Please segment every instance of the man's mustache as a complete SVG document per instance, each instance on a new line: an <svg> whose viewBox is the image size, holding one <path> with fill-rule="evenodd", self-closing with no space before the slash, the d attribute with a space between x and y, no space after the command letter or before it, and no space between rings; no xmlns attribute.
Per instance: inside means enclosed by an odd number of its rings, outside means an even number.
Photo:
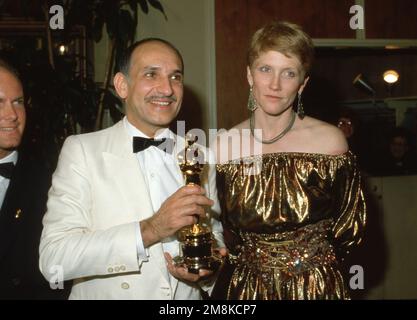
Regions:
<svg viewBox="0 0 417 320"><path fill-rule="evenodd" d="M177 98L174 96L153 96L145 98L145 102L149 102L153 100L163 99L164 100L168 100L170 102L177 102Z"/></svg>

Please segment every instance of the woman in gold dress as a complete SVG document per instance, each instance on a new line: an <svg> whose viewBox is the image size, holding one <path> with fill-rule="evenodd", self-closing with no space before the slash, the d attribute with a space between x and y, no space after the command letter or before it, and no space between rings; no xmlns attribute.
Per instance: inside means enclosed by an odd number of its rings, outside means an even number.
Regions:
<svg viewBox="0 0 417 320"><path fill-rule="evenodd" d="M361 177L357 167L355 155L350 152L342 132L334 126L304 115L301 99L302 92L308 81L314 52L311 38L295 24L277 21L265 26L253 35L248 53L247 77L250 88L248 107L251 112L250 118L217 138L217 158L218 188L222 209L222 219L229 256L220 272L212 297L219 299L349 299L349 294L340 263L343 256L354 245L360 242L366 219L366 211L361 185ZM236 144L229 146L230 140L241 144L236 156Z"/></svg>

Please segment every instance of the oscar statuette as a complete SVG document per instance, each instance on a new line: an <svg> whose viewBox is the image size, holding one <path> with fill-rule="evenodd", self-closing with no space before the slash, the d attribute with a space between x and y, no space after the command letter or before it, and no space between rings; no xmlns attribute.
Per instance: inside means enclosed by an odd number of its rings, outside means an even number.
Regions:
<svg viewBox="0 0 417 320"><path fill-rule="evenodd" d="M217 257L213 250L216 242L209 226L207 219L198 219L197 223L183 228L177 234L180 245L180 256L175 259L177 265L182 265L188 269L190 273L198 274L200 269L212 270L213 271L217 270L221 263L221 258ZM178 156L179 167L183 174L186 185L197 185L201 186L201 176L205 166L205 161L203 152L196 146L197 137L193 138L187 135L185 149Z"/></svg>

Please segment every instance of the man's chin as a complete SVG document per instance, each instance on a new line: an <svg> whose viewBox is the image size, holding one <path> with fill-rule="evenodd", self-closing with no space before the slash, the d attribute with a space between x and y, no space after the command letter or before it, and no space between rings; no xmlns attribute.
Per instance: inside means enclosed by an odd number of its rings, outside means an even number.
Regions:
<svg viewBox="0 0 417 320"><path fill-rule="evenodd" d="M171 117L166 117L158 119L158 121L155 121L154 125L159 126L157 127L165 128L169 127L174 120L175 120L175 116L169 116Z"/></svg>
<svg viewBox="0 0 417 320"><path fill-rule="evenodd" d="M14 141L10 141L3 143L2 144L0 140L0 150L5 150L3 151L11 152L17 150L21 142L20 138L19 140Z"/></svg>
<svg viewBox="0 0 417 320"><path fill-rule="evenodd" d="M12 153L12 152L17 150L17 147L12 147L4 148L0 146L0 159L1 159L7 156Z"/></svg>

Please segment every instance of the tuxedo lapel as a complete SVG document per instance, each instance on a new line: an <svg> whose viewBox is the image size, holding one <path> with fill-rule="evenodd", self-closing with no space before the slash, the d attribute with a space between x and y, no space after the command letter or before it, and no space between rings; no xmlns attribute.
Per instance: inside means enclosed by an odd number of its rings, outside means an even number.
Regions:
<svg viewBox="0 0 417 320"><path fill-rule="evenodd" d="M112 136L112 141L108 152L103 152L103 156L105 165L109 171L114 173L114 180L116 185L123 197L126 205L134 212L136 212L138 221L146 219L150 217L154 214L148 189L143 175L140 169L139 163L132 149L132 139L127 132L122 121L115 125L115 132ZM167 271L166 264L161 243L157 243L149 248L150 258L156 262L167 281L169 282L169 276Z"/></svg>
<svg viewBox="0 0 417 320"><path fill-rule="evenodd" d="M141 219L145 219L153 215L153 211L150 196L142 173L140 169L139 164L132 151L131 146L129 151L129 137L120 135L124 132L119 132L122 143L112 150L108 152L103 152L104 163L108 171L113 173L113 177L117 187L120 191L126 203L134 212L138 212L138 214ZM113 139L117 139L116 135Z"/></svg>

